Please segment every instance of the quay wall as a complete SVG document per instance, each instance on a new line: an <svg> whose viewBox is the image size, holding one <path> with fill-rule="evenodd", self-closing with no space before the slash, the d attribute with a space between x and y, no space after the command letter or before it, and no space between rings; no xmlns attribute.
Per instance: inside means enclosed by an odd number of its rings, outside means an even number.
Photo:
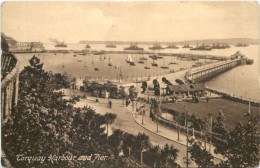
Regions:
<svg viewBox="0 0 260 168"><path fill-rule="evenodd" d="M237 102L245 104L249 104L250 101L250 105L255 107L259 107L260 109L260 101L254 100L244 99L246 98L240 97L226 93L219 91L209 88L207 88L207 92L208 91L215 94L221 95L223 99L224 99Z"/></svg>
<svg viewBox="0 0 260 168"><path fill-rule="evenodd" d="M182 59L186 59L190 60L195 59L200 59L217 60L226 60L229 58L224 56L210 55L191 54L179 53L166 53L162 52L157 55L159 56L169 56L178 57ZM62 53L66 54L69 53L75 53L86 52L86 50L45 50L43 51L12 51L12 53L24 54L29 53ZM136 50L138 51L132 50L125 50L121 51L105 51L106 54L151 54L151 55L155 53L147 51L141 50ZM90 51L91 54L93 54L99 50L95 50L97 51Z"/></svg>

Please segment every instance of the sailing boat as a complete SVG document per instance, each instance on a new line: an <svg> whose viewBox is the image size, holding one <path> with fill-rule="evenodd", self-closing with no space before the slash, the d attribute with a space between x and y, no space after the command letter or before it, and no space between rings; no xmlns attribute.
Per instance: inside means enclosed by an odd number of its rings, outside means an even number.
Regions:
<svg viewBox="0 0 260 168"><path fill-rule="evenodd" d="M154 58L153 61L152 66L158 66L158 64L154 62Z"/></svg>
<svg viewBox="0 0 260 168"><path fill-rule="evenodd" d="M184 45L182 48L193 48L189 46L189 42L185 44Z"/></svg>
<svg viewBox="0 0 260 168"><path fill-rule="evenodd" d="M128 55L127 59L126 60L127 63L129 63L134 60L132 59L131 55Z"/></svg>
<svg viewBox="0 0 260 168"><path fill-rule="evenodd" d="M151 68L147 66L147 61L146 59L146 64L145 69L149 69Z"/></svg>
<svg viewBox="0 0 260 168"><path fill-rule="evenodd" d="M127 61L127 64L128 62L131 66L135 66L135 64L131 55L128 55L128 57L126 61Z"/></svg>
<svg viewBox="0 0 260 168"><path fill-rule="evenodd" d="M166 67L163 60L163 66L160 67L163 69L169 69L169 67L167 65Z"/></svg>
<svg viewBox="0 0 260 168"><path fill-rule="evenodd" d="M108 66L112 66L111 60L112 61L111 57L109 55L109 61Z"/></svg>

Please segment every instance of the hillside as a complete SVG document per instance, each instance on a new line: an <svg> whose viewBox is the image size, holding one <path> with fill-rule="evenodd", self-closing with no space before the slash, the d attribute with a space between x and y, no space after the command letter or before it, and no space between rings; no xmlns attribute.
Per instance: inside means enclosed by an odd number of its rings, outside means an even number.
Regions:
<svg viewBox="0 0 260 168"><path fill-rule="evenodd" d="M259 44L260 40L259 39L241 38L231 38L229 39L211 39L199 40L181 41L173 42L174 44L181 45L185 45L183 44L188 43L191 45L202 44L203 42L210 45L214 43L227 43L231 45L237 45L235 44L240 43L255 44ZM133 42L131 41L96 41L86 40L82 40L78 43L85 44L103 44L112 43L118 45L129 44ZM141 41L137 41L138 44L145 45L151 45L155 42ZM166 45L172 42L160 42L160 44L165 45Z"/></svg>

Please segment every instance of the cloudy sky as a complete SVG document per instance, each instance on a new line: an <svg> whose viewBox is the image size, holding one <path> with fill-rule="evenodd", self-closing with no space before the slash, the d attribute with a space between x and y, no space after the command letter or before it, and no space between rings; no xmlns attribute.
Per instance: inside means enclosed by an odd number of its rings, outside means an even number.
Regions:
<svg viewBox="0 0 260 168"><path fill-rule="evenodd" d="M227 38L259 38L259 22L258 4L254 2L189 2L184 2L5 2L2 6L2 32L14 38L19 41L36 41L49 42L50 37L72 43L82 40L109 40L132 41L171 41Z"/></svg>

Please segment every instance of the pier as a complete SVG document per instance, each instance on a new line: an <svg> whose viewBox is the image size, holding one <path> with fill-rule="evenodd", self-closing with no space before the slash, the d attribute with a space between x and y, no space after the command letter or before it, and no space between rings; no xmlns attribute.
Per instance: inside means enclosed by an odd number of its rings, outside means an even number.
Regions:
<svg viewBox="0 0 260 168"><path fill-rule="evenodd" d="M210 79L210 78L214 77L219 74L235 67L239 65L242 65L246 63L247 58L243 55L238 52L237 53L231 56L231 59L210 64L195 68L188 70L185 75L186 79L193 82L203 82Z"/></svg>

